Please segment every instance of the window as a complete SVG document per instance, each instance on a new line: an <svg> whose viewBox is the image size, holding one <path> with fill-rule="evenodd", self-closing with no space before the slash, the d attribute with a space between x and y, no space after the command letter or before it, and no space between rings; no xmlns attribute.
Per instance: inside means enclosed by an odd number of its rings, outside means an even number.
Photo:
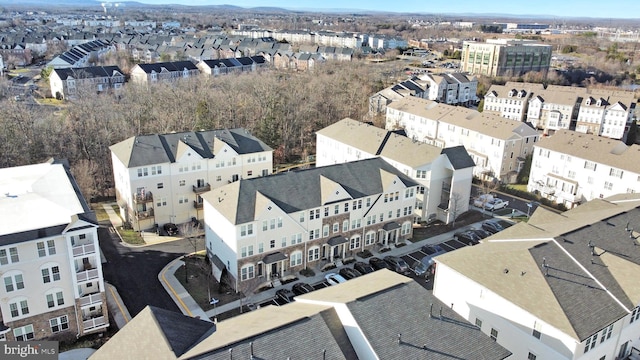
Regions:
<svg viewBox="0 0 640 360"><path fill-rule="evenodd" d="M157 183L157 189L163 189L164 185L163 187L163 183Z"/></svg>
<svg viewBox="0 0 640 360"><path fill-rule="evenodd" d="M244 225L241 225L241 229L240 234L242 236L246 236L253 235L253 224L248 224Z"/></svg>
<svg viewBox="0 0 640 360"><path fill-rule="evenodd" d="M475 325L479 328L481 329L482 327L482 320L478 318L476 318L475 321Z"/></svg>
<svg viewBox="0 0 640 360"><path fill-rule="evenodd" d="M587 339L585 344L584 353L586 353L590 350L594 348L597 342L598 334L598 332L591 337Z"/></svg>
<svg viewBox="0 0 640 360"><path fill-rule="evenodd" d="M339 214L339 205L335 205L334 208L334 215ZM640 181L640 177L639 175L639 180L637 181Z"/></svg>
<svg viewBox="0 0 640 360"><path fill-rule="evenodd" d="M60 280L60 274L59 267L57 266L53 266L49 268L42 268L41 271L42 276L44 284L45 283L47 283Z"/></svg>
<svg viewBox="0 0 640 360"><path fill-rule="evenodd" d="M156 203L157 208L158 207L167 206L167 201L166 197L162 198L159 198Z"/></svg>
<svg viewBox="0 0 640 360"><path fill-rule="evenodd" d="M349 212L349 204L347 201L344 205L344 212Z"/></svg>
<svg viewBox="0 0 640 360"><path fill-rule="evenodd" d="M368 232L365 236L365 245L370 245L374 244L375 240L375 232Z"/></svg>
<svg viewBox="0 0 640 360"><path fill-rule="evenodd" d="M46 247L44 241L42 242L38 242L37 245L38 253L39 257L43 257L49 255L54 255L56 254L55 245L55 241L53 240L47 240L46 243Z"/></svg>
<svg viewBox="0 0 640 360"><path fill-rule="evenodd" d="M612 168L610 169L610 173L609 175L613 177L622 178L623 174L623 171L619 169Z"/></svg>
<svg viewBox="0 0 640 360"><path fill-rule="evenodd" d="M6 291L7 292L11 292L17 290L19 290L24 288L24 283L22 274L17 274L13 275L6 275L4 278L4 283Z"/></svg>
<svg viewBox="0 0 640 360"><path fill-rule="evenodd" d="M33 326L31 325L28 325L21 327L13 330L14 336L16 341L25 341L34 339L34 333Z"/></svg>
<svg viewBox="0 0 640 360"><path fill-rule="evenodd" d="M602 330L600 338L600 343L601 343L610 338L612 334L613 324L612 324L608 327L606 327Z"/></svg>
<svg viewBox="0 0 640 360"><path fill-rule="evenodd" d="M241 258L243 258L247 256L247 247L241 247Z"/></svg>
<svg viewBox="0 0 640 360"><path fill-rule="evenodd" d="M16 317L29 314L29 310L27 300L20 300L9 304L10 311L12 317Z"/></svg>
<svg viewBox="0 0 640 360"><path fill-rule="evenodd" d="M47 294L46 297L48 308L52 308L56 306L64 305L63 291L59 291L59 292Z"/></svg>
<svg viewBox="0 0 640 360"><path fill-rule="evenodd" d="M634 309L631 316L630 323L632 323L640 318L640 306L635 308Z"/></svg>
<svg viewBox="0 0 640 360"><path fill-rule="evenodd" d="M18 252L16 247L11 247L8 252L7 249L0 249L0 265L6 265L10 263L15 263L19 261L19 259Z"/></svg>
<svg viewBox="0 0 640 360"><path fill-rule="evenodd" d="M358 249L361 247L361 240L360 236L354 236L350 241L350 248L351 250Z"/></svg>
<svg viewBox="0 0 640 360"><path fill-rule="evenodd" d="M259 243L258 246L258 252L259 254L264 252L264 245L263 243Z"/></svg>
<svg viewBox="0 0 640 360"><path fill-rule="evenodd" d="M152 166L151 169L151 174L154 175L158 174L158 175L162 174L162 167L160 166ZM145 169L146 171L146 168Z"/></svg>
<svg viewBox="0 0 640 360"><path fill-rule="evenodd" d="M344 220L343 223L343 227L342 231L345 232L349 230L349 220Z"/></svg>
<svg viewBox="0 0 640 360"><path fill-rule="evenodd" d="M179 180L179 186L185 186L186 182L185 180Z"/></svg>
<svg viewBox="0 0 640 360"><path fill-rule="evenodd" d="M584 169L594 170L595 172L597 165L595 162L590 161L585 161Z"/></svg>
<svg viewBox="0 0 640 360"><path fill-rule="evenodd" d="M69 328L67 315L66 315L58 317L49 320L50 326L53 333L59 332L65 330Z"/></svg>
<svg viewBox="0 0 640 360"><path fill-rule="evenodd" d="M275 240L270 240L270 248L275 248L275 242L276 244Z"/></svg>
<svg viewBox="0 0 640 360"><path fill-rule="evenodd" d="M303 223L301 222L304 222L305 218L305 212L303 211L300 213L299 222Z"/></svg>
<svg viewBox="0 0 640 360"><path fill-rule="evenodd" d="M189 200L187 196L183 195L181 195L180 197L179 195L178 202L180 204L185 204L189 202Z"/></svg>
<svg viewBox="0 0 640 360"><path fill-rule="evenodd" d="M612 190L613 184L613 183L606 181L604 184L604 189L607 190Z"/></svg>
<svg viewBox="0 0 640 360"><path fill-rule="evenodd" d="M495 341L497 341L498 334L498 330L497 330L493 328L492 327L490 334L490 338Z"/></svg>
<svg viewBox="0 0 640 360"><path fill-rule="evenodd" d="M528 354L527 360L536 360L536 355L530 352Z"/></svg>
<svg viewBox="0 0 640 360"><path fill-rule="evenodd" d="M319 247L315 247L308 250L308 260L309 262L316 261L319 259Z"/></svg>
<svg viewBox="0 0 640 360"><path fill-rule="evenodd" d="M337 233L339 230L339 223L334 223L333 226L333 233Z"/></svg>
<svg viewBox="0 0 640 360"><path fill-rule="evenodd" d="M323 228L323 235L321 236L326 237L329 235L329 225L324 225Z"/></svg>
<svg viewBox="0 0 640 360"><path fill-rule="evenodd" d="M247 172L247 176L250 177L252 176L252 170L248 170Z"/></svg>
<svg viewBox="0 0 640 360"><path fill-rule="evenodd" d="M263 231L267 231L268 229L268 222L267 220L263 220L262 225L262 229Z"/></svg>
<svg viewBox="0 0 640 360"><path fill-rule="evenodd" d="M541 334L539 330L533 329L532 334L535 338L539 339L541 338Z"/></svg>
<svg viewBox="0 0 640 360"><path fill-rule="evenodd" d="M276 225L276 219L271 219L270 222L270 228L271 230L275 229Z"/></svg>
<svg viewBox="0 0 640 360"><path fill-rule="evenodd" d="M291 236L291 245L293 245L298 244L302 242L302 234L300 233L296 234Z"/></svg>
<svg viewBox="0 0 640 360"><path fill-rule="evenodd" d="M253 264L249 264L251 265L246 265L242 268L241 269L241 279L242 281L254 278L255 274L255 268Z"/></svg>
<svg viewBox="0 0 640 360"><path fill-rule="evenodd" d="M296 251L290 255L290 267L298 266L302 264L302 252L300 251Z"/></svg>

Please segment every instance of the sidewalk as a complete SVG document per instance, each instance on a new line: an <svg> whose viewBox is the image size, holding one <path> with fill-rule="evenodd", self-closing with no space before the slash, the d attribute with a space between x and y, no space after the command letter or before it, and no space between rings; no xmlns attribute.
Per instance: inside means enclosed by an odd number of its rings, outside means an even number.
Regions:
<svg viewBox="0 0 640 360"><path fill-rule="evenodd" d="M161 243L169 242L182 239L181 237L167 236L160 236L154 232L142 231L141 235L145 243L146 244L136 245L129 244L123 241L119 234L115 230L119 228L123 225L120 215L115 212L113 207L118 205L115 203L104 203L103 207L109 218L113 228L116 233L120 238L122 245L130 247L141 247L153 245Z"/></svg>

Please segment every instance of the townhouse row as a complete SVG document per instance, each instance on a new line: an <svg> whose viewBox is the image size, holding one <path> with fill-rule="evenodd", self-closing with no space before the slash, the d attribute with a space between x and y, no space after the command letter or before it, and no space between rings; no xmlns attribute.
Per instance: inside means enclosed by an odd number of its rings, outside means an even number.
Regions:
<svg viewBox="0 0 640 360"><path fill-rule="evenodd" d="M496 114L513 120L529 122L537 129L546 135L550 135L559 130L564 129L573 130L583 133L603 136L614 139L624 140L631 122L636 119L636 112L637 97L632 91L616 90L549 85L545 87L541 84L508 82L504 85L492 85L484 99L484 112Z"/></svg>

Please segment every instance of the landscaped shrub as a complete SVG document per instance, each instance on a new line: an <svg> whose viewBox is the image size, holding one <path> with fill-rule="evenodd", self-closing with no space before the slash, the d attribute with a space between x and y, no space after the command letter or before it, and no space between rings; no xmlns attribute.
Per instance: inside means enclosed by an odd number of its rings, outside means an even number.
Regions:
<svg viewBox="0 0 640 360"><path fill-rule="evenodd" d="M373 255L370 250L366 249L365 250L357 253L356 255L359 257L364 258L368 258L372 256L374 256Z"/></svg>
<svg viewBox="0 0 640 360"><path fill-rule="evenodd" d="M315 276L315 272L311 269L310 268L306 268L299 271L300 275L308 277L312 277Z"/></svg>

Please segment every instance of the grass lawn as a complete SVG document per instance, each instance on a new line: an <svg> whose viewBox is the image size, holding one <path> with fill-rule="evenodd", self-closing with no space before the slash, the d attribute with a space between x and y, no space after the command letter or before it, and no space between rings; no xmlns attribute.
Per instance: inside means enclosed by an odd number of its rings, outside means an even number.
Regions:
<svg viewBox="0 0 640 360"><path fill-rule="evenodd" d="M243 295L225 287L220 285L211 274L210 264L205 261L204 255L195 255L183 259L187 266L186 271L184 266L180 267L175 273L175 277L179 280L182 285L203 310L208 311L215 307L209 303L211 297L219 300L218 306L224 304L243 298Z"/></svg>
<svg viewBox="0 0 640 360"><path fill-rule="evenodd" d="M509 184L508 187L515 190L527 192L527 185L525 184Z"/></svg>
<svg viewBox="0 0 640 360"><path fill-rule="evenodd" d="M98 204L93 203L95 204L91 204L92 208L96 214L96 215L98 222L110 221L109 220L109 218L106 212L103 207L102 203L96 203Z"/></svg>
<svg viewBox="0 0 640 360"><path fill-rule="evenodd" d="M54 105L59 106L57 105L62 105L65 103L61 100L58 100L54 98L46 98L42 99L38 99L37 101L42 105Z"/></svg>
<svg viewBox="0 0 640 360"><path fill-rule="evenodd" d="M133 230L129 230L121 228L117 228L119 229L116 229L124 241L129 244L134 245L144 245L145 243L139 232L137 232Z"/></svg>

